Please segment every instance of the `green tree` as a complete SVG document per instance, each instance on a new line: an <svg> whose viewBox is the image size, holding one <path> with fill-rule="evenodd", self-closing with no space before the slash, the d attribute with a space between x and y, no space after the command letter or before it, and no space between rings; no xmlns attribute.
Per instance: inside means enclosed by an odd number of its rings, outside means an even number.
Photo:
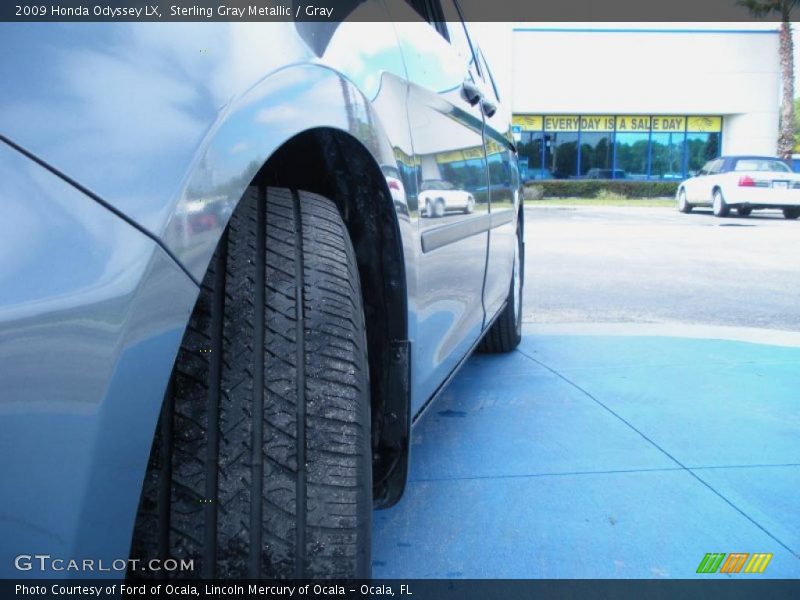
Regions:
<svg viewBox="0 0 800 600"><path fill-rule="evenodd" d="M800 0L738 0L737 4L746 7L755 18L761 18L776 14L780 16L781 21L779 53L780 57L782 88L782 101L780 125L777 148L777 155L784 160L790 160L795 144L795 138L794 69L792 31L790 18L792 9L799 4Z"/></svg>

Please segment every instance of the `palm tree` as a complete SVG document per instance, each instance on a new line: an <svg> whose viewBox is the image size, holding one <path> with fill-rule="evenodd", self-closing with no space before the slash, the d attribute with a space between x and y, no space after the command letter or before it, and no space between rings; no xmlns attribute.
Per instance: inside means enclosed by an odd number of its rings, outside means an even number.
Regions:
<svg viewBox="0 0 800 600"><path fill-rule="evenodd" d="M782 88L783 92L780 125L777 148L778 157L790 161L794 146L794 73L793 46L790 16L792 9L799 4L800 0L739 0L737 4L748 8L752 16L756 18L762 18L775 13L780 15L781 21L779 53L780 57Z"/></svg>

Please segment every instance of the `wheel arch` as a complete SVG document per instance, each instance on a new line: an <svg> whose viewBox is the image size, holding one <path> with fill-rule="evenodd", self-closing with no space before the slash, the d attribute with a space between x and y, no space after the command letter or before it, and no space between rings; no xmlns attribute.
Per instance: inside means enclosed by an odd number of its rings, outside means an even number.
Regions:
<svg viewBox="0 0 800 600"><path fill-rule="evenodd" d="M269 76L233 104L224 117L206 136L163 229L161 239L197 281L201 281L230 216L251 185L271 185L301 189L324 195L335 202L346 224L356 252L364 302L369 353L373 426L375 503L385 507L399 500L405 485L410 423L410 365L408 299L415 294L416 254L408 203L416 207L416 199L408 194L405 203L393 197L381 169L384 165L398 168L398 155L413 155L398 136L396 123L391 138L374 106L355 85L339 73L321 65L306 64L289 67ZM209 230L195 232L186 227L186 215L198 206L215 217ZM215 173L231 174L223 178Z"/></svg>

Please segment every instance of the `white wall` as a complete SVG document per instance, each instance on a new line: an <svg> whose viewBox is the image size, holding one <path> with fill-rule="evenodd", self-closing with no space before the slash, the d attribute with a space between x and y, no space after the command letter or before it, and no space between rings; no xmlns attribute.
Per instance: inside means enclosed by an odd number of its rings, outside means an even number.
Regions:
<svg viewBox="0 0 800 600"><path fill-rule="evenodd" d="M725 116L723 120L722 147L722 154L754 154L775 155L777 150L778 111L769 111Z"/></svg>
<svg viewBox="0 0 800 600"><path fill-rule="evenodd" d="M736 152L774 154L776 149L780 87L777 32L754 29L751 24L726 23L719 31L673 31L690 28L693 24L640 24L645 31L601 31L609 25L597 23L585 26L591 31L570 31L571 25L540 27L551 31L514 31L506 24L506 39L498 26L493 37L483 36L481 43L502 87L510 88L513 113L558 114L696 114L724 115L723 153ZM501 58L509 51L507 39L511 39L511 60Z"/></svg>

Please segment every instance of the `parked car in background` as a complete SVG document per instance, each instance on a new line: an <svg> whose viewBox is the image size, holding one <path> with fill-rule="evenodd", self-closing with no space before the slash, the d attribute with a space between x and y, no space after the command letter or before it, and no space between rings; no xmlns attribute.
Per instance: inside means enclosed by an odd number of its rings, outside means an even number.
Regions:
<svg viewBox="0 0 800 600"><path fill-rule="evenodd" d="M676 194L678 210L688 214L695 206L712 207L715 217L726 217L734 208L740 216L750 215L753 210L766 209L780 209L786 219L797 219L800 215L800 174L795 174L786 163L776 157L764 156L724 156L707 162L697 174L681 183Z"/></svg>
<svg viewBox="0 0 800 600"><path fill-rule="evenodd" d="M588 179L626 179L626 172L621 169L610 169L592 168L587 171L585 178Z"/></svg>
<svg viewBox="0 0 800 600"><path fill-rule="evenodd" d="M526 182L531 181L545 180L549 180L554 178L553 174L550 169L546 168L541 169L528 169L525 180Z"/></svg>
<svg viewBox="0 0 800 600"><path fill-rule="evenodd" d="M428 180L422 182L420 188L421 192L418 197L419 205L423 211L423 215L427 217L443 217L447 211L458 211L468 214L472 213L475 207L475 199L473 195L465 190L459 189L451 182L442 180Z"/></svg>
<svg viewBox="0 0 800 600"><path fill-rule="evenodd" d="M363 0L335 22L83 23L2 23L3 85L0 89L0 405L0 577L37 579L64 574L14 570L14 557L24 551L112 566L124 558L191 560L193 571L155 574L193 578L368 578L371 573L372 511L398 502L406 482L411 426L477 346L488 352L511 351L520 341L524 263L523 214L509 112L501 110L488 68L477 52L455 0L391 3ZM433 214L458 209L449 219L420 221L416 205L423 172L446 171L469 154L471 186L487 190L474 213L470 193L438 179L421 186ZM488 146L499 175L489 188Z"/></svg>
<svg viewBox="0 0 800 600"><path fill-rule="evenodd" d="M385 179L395 207L398 212L407 214L408 210L407 199L402 177L397 166L391 165L381 165L381 170Z"/></svg>

